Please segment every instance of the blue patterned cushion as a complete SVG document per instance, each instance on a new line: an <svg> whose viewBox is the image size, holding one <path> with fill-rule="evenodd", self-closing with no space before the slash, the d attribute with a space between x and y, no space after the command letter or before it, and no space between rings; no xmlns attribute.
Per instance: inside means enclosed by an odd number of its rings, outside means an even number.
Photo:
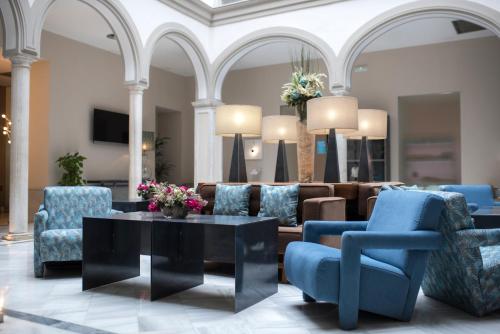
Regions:
<svg viewBox="0 0 500 334"><path fill-rule="evenodd" d="M485 247L480 247L480 251L483 263L483 268L486 269L492 268L498 266L500 266L500 246L489 246Z"/></svg>
<svg viewBox="0 0 500 334"><path fill-rule="evenodd" d="M259 217L278 217L281 225L290 226L297 226L297 211L299 188L299 184L293 184L295 185L283 186L277 186L261 185L260 210L258 214Z"/></svg>
<svg viewBox="0 0 500 334"><path fill-rule="evenodd" d="M52 230L47 230L41 233L40 238L40 254L43 262L62 261L78 261L82 259L82 229L56 229Z"/></svg>
<svg viewBox="0 0 500 334"><path fill-rule="evenodd" d="M249 208L249 201L251 188L251 184L243 185L229 185L217 184L216 186L215 201L213 213L215 215L248 216Z"/></svg>

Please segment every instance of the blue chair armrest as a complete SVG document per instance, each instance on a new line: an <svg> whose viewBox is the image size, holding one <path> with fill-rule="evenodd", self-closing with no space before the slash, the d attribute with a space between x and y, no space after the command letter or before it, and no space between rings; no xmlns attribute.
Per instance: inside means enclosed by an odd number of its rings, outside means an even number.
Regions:
<svg viewBox="0 0 500 334"><path fill-rule="evenodd" d="M42 208L41 210L35 213L34 222L34 238L36 239L43 231L47 230L46 223L47 225L48 217L48 212Z"/></svg>
<svg viewBox="0 0 500 334"><path fill-rule="evenodd" d="M307 242L319 243L320 237L324 235L341 235L347 231L365 231L368 223L367 221L348 221L350 222L342 221L306 221L304 225L303 240Z"/></svg>
<svg viewBox="0 0 500 334"><path fill-rule="evenodd" d="M342 234L342 247L340 263L340 280L339 299L340 327L343 329L352 329L356 327L358 317L359 301L360 270L361 250L369 248L388 249L402 249L425 250L438 249L442 246L443 240L442 236L439 232L429 231L393 232L349 231Z"/></svg>
<svg viewBox="0 0 500 334"><path fill-rule="evenodd" d="M500 227L495 229L470 229L457 231L456 233L458 245L459 248L470 248L491 246L495 246L500 245Z"/></svg>
<svg viewBox="0 0 500 334"><path fill-rule="evenodd" d="M123 213L123 211L112 209L110 211L110 215L114 215L118 214Z"/></svg>
<svg viewBox="0 0 500 334"><path fill-rule="evenodd" d="M470 213L471 213L478 210L479 209L479 205L476 203L474 203L470 202L472 203L467 203L467 206Z"/></svg>

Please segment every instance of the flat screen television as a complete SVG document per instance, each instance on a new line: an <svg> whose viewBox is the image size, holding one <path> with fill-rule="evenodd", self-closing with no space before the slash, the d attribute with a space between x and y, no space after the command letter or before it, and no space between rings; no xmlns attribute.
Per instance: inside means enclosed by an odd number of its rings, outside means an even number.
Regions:
<svg viewBox="0 0 500 334"><path fill-rule="evenodd" d="M99 109L94 109L93 122L93 141L110 142L128 144L129 140L129 118L128 114L117 113Z"/></svg>

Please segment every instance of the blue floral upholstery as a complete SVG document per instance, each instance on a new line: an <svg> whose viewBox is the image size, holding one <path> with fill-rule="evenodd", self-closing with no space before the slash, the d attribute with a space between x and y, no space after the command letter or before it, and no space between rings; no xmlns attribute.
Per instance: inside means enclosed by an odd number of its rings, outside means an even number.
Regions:
<svg viewBox="0 0 500 334"><path fill-rule="evenodd" d="M213 214L216 215L248 216L251 186L250 184L242 185L229 185L217 184L216 187L215 200Z"/></svg>
<svg viewBox="0 0 500 334"><path fill-rule="evenodd" d="M82 259L82 216L108 216L118 212L111 209L112 201L111 190L107 188L82 186L84 187L48 187L44 189L44 202L35 216L34 235L34 271L36 277L44 277L44 262L78 261Z"/></svg>
<svg viewBox="0 0 500 334"><path fill-rule="evenodd" d="M442 249L431 252L422 285L424 294L449 304L477 316L481 316L492 312L500 308L500 229L475 229L463 194L448 192L432 192L444 198L446 207L444 211L438 228L444 237L444 245Z"/></svg>
<svg viewBox="0 0 500 334"><path fill-rule="evenodd" d="M299 184L293 184L295 185L281 186L262 185L261 187L260 210L257 217L279 217L280 225L289 226L297 226L297 211L299 188Z"/></svg>
<svg viewBox="0 0 500 334"><path fill-rule="evenodd" d="M487 184L482 185L443 185L439 187L441 191L451 192L455 192L460 193L464 195L470 212L473 212L482 207L500 206L500 202L495 202L494 197L493 188Z"/></svg>

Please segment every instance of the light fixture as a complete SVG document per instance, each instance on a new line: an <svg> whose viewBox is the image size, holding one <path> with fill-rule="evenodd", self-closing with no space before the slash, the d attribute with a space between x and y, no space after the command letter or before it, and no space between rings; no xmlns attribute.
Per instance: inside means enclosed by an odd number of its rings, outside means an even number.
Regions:
<svg viewBox="0 0 500 334"><path fill-rule="evenodd" d="M4 125L2 128L2 134L6 136L7 136L7 140L8 144L11 144L11 131L12 123L10 119L8 118L6 114L2 114L1 116L4 121Z"/></svg>
<svg viewBox="0 0 500 334"><path fill-rule="evenodd" d="M290 143L297 143L297 122L298 118L296 116L278 115L274 116L267 116L263 118L262 131L262 138L264 142L271 143L278 143L278 151L275 174L275 182L289 182L289 177L286 152L285 146L285 142Z"/></svg>
<svg viewBox="0 0 500 334"><path fill-rule="evenodd" d="M328 146L324 178L324 183L336 183L340 182L339 165L337 147L336 134L346 134L354 131L358 129L358 102L357 98L350 96L326 96L312 99L307 102L307 128L310 133L323 135L328 134Z"/></svg>
<svg viewBox="0 0 500 334"><path fill-rule="evenodd" d="M244 153L243 137L259 137L261 133L262 113L261 107L248 105L222 105L216 108L216 135L227 137L235 137L234 141L229 178L229 182L247 182L246 167Z"/></svg>
<svg viewBox="0 0 500 334"><path fill-rule="evenodd" d="M352 132L347 136L351 139L361 139L361 145L359 166L358 173L358 181L363 182L369 182L373 180L372 164L368 144L368 140L378 140L387 138L387 112L382 110L370 109L360 109L358 112L358 123L359 127L358 131Z"/></svg>

